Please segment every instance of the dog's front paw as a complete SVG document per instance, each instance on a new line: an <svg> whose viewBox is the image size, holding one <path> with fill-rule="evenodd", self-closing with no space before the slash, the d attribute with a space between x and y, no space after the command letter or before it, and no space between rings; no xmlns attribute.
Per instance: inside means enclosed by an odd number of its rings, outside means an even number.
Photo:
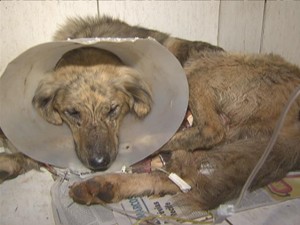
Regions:
<svg viewBox="0 0 300 225"><path fill-rule="evenodd" d="M115 175L107 175L105 176L97 176L88 180L83 182L75 183L70 187L69 194L72 199L76 202L82 204L90 205L91 204L102 204L120 201L121 200L118 196L118 187L119 185L117 184L118 180Z"/></svg>

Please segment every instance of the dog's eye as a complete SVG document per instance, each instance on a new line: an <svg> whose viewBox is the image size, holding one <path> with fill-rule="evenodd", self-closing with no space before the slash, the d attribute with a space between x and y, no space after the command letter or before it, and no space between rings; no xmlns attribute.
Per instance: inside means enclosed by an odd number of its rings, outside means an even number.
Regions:
<svg viewBox="0 0 300 225"><path fill-rule="evenodd" d="M116 104L112 104L114 105L111 105L111 107L108 113L108 115L112 117L116 115L118 111L119 107L120 106Z"/></svg>
<svg viewBox="0 0 300 225"><path fill-rule="evenodd" d="M64 111L65 115L67 116L75 119L78 120L80 119L80 112L73 108L72 109L68 109Z"/></svg>

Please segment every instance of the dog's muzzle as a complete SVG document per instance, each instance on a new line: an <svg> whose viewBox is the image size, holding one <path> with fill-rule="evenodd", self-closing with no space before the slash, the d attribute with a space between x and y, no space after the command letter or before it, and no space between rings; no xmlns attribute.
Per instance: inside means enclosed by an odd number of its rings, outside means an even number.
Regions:
<svg viewBox="0 0 300 225"><path fill-rule="evenodd" d="M93 157L88 160L89 168L93 170L102 171L107 170L110 165L111 159L110 161L110 156L107 154L101 154L103 155L98 155Z"/></svg>

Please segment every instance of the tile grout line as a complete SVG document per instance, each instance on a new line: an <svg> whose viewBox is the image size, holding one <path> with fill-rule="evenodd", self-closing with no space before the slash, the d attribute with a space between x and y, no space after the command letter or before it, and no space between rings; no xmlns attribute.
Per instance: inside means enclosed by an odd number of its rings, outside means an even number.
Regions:
<svg viewBox="0 0 300 225"><path fill-rule="evenodd" d="M260 40L259 53L262 53L263 42L264 36L265 24L266 16L267 0L264 0L263 15L261 29L261 35Z"/></svg>

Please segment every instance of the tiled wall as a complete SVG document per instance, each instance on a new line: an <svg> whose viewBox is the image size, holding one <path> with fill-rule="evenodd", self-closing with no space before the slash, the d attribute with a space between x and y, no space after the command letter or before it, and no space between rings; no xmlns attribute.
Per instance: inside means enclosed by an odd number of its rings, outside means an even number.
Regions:
<svg viewBox="0 0 300 225"><path fill-rule="evenodd" d="M37 44L50 41L53 34L58 27L67 17L81 15L110 15L121 19L131 24L144 26L163 31L182 38L207 41L213 44L218 44L229 51L252 52L270 52L279 53L292 62L300 65L300 1L295 0L273 1L258 0L254 1L245 0L229 1L210 0L206 1L165 0L143 0L139 1L127 0L43 0L28 1L2 0L0 6L1 39L0 44L1 55L0 64L0 73L2 74L7 64L23 51Z"/></svg>
<svg viewBox="0 0 300 225"><path fill-rule="evenodd" d="M240 52L267 53L273 52L281 55L291 62L300 66L300 0L242 0L232 1L234 0L225 1L221 0L220 4L218 44L227 50Z"/></svg>

